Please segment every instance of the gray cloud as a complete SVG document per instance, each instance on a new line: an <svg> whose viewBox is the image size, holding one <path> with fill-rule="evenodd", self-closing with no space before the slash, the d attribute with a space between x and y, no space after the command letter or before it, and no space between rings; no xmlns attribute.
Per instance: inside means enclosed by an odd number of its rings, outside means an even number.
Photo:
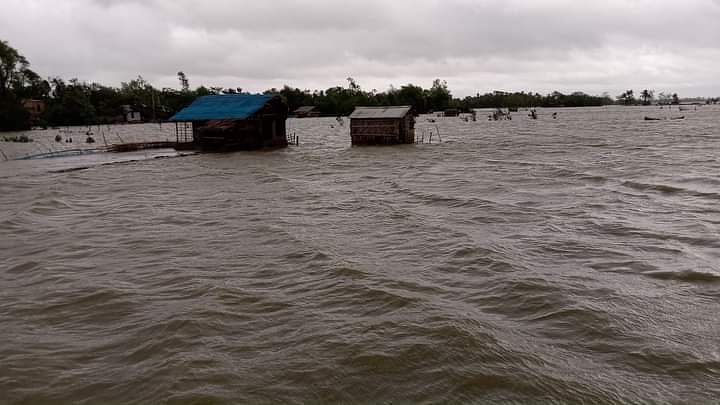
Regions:
<svg viewBox="0 0 720 405"><path fill-rule="evenodd" d="M382 89L411 82L427 86L436 76L446 79L456 96L499 89L507 90L617 92L626 88L652 88L685 94L710 96L720 94L720 85L716 79L716 67L720 65L720 0L609 0L601 2L582 2L571 0L462 0L392 1L278 0L261 2L168 0L6 0L0 18L0 36L21 50L39 73L92 80L114 85L140 74L159 86L177 86L176 71L185 70L194 86L201 84L243 88L253 91L289 84L303 88L324 88L345 83L346 76L354 76L363 87Z"/></svg>

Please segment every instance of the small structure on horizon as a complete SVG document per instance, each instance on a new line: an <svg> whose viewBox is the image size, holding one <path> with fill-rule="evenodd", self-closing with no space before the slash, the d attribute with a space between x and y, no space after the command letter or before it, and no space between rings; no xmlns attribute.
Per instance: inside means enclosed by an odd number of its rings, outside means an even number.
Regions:
<svg viewBox="0 0 720 405"><path fill-rule="evenodd" d="M292 112L292 115L296 118L305 118L320 117L320 111L314 106L301 106Z"/></svg>
<svg viewBox="0 0 720 405"><path fill-rule="evenodd" d="M46 109L46 103L44 100L30 99L23 99L22 102L23 107L30 115L32 125L37 125L39 122L42 115Z"/></svg>
<svg viewBox="0 0 720 405"><path fill-rule="evenodd" d="M447 117L456 117L459 115L459 111L456 109L446 109L443 113L444 116Z"/></svg>
<svg viewBox="0 0 720 405"><path fill-rule="evenodd" d="M411 106L392 106L388 107L357 107L350 116L351 140L352 145L380 145L411 144L415 142L415 120Z"/></svg>
<svg viewBox="0 0 720 405"><path fill-rule="evenodd" d="M173 116L170 121L176 122L176 131L179 144L192 139L196 147L203 150L250 150L271 147L284 147L288 145L286 134L286 120L288 116L288 107L279 96L239 94L205 96L198 98L190 105ZM191 136L187 133L191 130Z"/></svg>
<svg viewBox="0 0 720 405"><path fill-rule="evenodd" d="M141 113L130 105L121 105L124 121L128 123L137 123L142 122L142 118Z"/></svg>

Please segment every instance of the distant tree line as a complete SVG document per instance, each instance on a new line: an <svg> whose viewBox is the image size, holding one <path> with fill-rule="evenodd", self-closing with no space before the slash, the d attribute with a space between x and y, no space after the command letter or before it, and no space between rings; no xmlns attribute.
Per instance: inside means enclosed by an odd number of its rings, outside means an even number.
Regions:
<svg viewBox="0 0 720 405"><path fill-rule="evenodd" d="M44 126L89 125L122 122L124 111L129 108L140 113L145 120L165 120L200 96L215 94L232 94L243 93L243 88L204 87L190 88L190 81L183 71L177 73L180 89L154 87L140 76L116 87L54 77L43 79L31 69L28 60L6 42L0 40L0 130L27 130L31 125ZM303 90L288 86L266 90L265 94L281 96L287 103L291 111L301 106L315 106L324 115L348 115L357 105L370 106L411 105L417 114L450 109L466 111L476 108L563 107L599 106L617 103L626 105L649 104L655 100L654 91L643 90L638 100L631 89L612 100L607 94L595 96L580 92L566 94L555 92L545 95L529 92L504 92L498 91L462 98L453 98L446 82L436 78L428 89L410 83L397 88L392 86L385 91L365 90L353 79L349 77L347 87L337 86L322 90ZM24 100L40 100L45 108L41 113L31 114L23 105ZM657 96L658 103L679 103L677 94L669 95L661 93Z"/></svg>
<svg viewBox="0 0 720 405"><path fill-rule="evenodd" d="M337 86L322 90L309 91L285 86L281 89L268 89L264 94L281 96L287 103L291 111L301 106L315 106L323 115L346 115L351 113L356 106L373 106L412 105L417 113L425 113L431 111L438 111L456 107L458 101L453 99L446 82L436 78L430 88L426 89L412 84L405 85L398 88L393 87L381 93L374 89L370 91L364 91L353 78L348 78L348 87Z"/></svg>
<svg viewBox="0 0 720 405"><path fill-rule="evenodd" d="M669 105L672 104L680 104L680 97L678 97L677 93L670 94L664 93L659 93L656 99L655 94L655 90L646 89L640 92L640 97L636 99L634 90L628 90L616 97L618 104L625 105L650 105L654 103Z"/></svg>
<svg viewBox="0 0 720 405"><path fill-rule="evenodd" d="M32 70L27 59L5 41L0 41L0 131L29 129L33 125L44 126L88 125L123 122L124 106L139 112L147 119L163 120L168 118L177 111L188 105L197 97L219 91L217 88L208 89L202 86L190 91L188 80L182 72L177 72L181 83L181 90L168 88L158 89L139 76L135 79L122 84L119 88L84 82L74 79L66 81L58 77L43 79ZM42 112L33 116L23 105L24 100L40 100L44 105Z"/></svg>
<svg viewBox="0 0 720 405"><path fill-rule="evenodd" d="M622 93L616 97L616 103L622 105L651 105L655 104L662 105L677 105L683 102L687 102L711 104L716 104L720 102L720 97L714 98L681 99L677 93L667 93L661 92L656 95L655 90L645 89L639 93L639 97L636 97L634 90L630 89Z"/></svg>
<svg viewBox="0 0 720 405"><path fill-rule="evenodd" d="M467 97L460 102L460 106L464 109L477 108L507 108L530 107L582 107L599 106L613 104L613 100L608 95L597 96L589 95L582 92L574 92L570 94L565 94L556 91L546 95L542 95L538 93L524 92L504 92L496 91L491 93L487 93L482 95L478 94L474 97Z"/></svg>
<svg viewBox="0 0 720 405"><path fill-rule="evenodd" d="M170 88L156 89L140 76L136 78L128 82L123 82L119 88L110 87L95 83L80 82L76 78L66 82L59 78L49 79L51 92L43 98L47 103L47 108L41 124L53 126L101 124L115 123L124 121L123 111L125 107L140 112L145 119L159 121L168 119L177 111L188 105L196 98L200 96L211 94L211 90L202 86L190 91L187 87L180 90Z"/></svg>

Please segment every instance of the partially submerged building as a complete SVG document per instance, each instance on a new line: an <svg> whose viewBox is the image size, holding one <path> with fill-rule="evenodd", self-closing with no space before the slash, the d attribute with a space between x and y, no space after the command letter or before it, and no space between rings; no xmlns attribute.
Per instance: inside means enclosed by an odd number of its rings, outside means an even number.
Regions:
<svg viewBox="0 0 720 405"><path fill-rule="evenodd" d="M122 109L124 122L129 123L137 123L142 122L142 116L140 111L130 105L122 105L121 108Z"/></svg>
<svg viewBox="0 0 720 405"><path fill-rule="evenodd" d="M36 125L40 122L42 115L46 109L46 103L44 100L28 99L24 99L22 102L23 108L29 113L31 120L31 125Z"/></svg>
<svg viewBox="0 0 720 405"><path fill-rule="evenodd" d="M295 118L305 118L320 117L320 111L314 106L302 106L295 110L292 114Z"/></svg>
<svg viewBox="0 0 720 405"><path fill-rule="evenodd" d="M288 106L277 96L238 94L205 96L196 99L191 105L177 113L171 120L179 124L178 128L188 128L187 122L191 124L192 138L196 147L206 150L246 150L259 149L267 147L284 147L288 145L286 134L286 120L288 116ZM179 140L183 135L178 134Z"/></svg>
<svg viewBox="0 0 720 405"><path fill-rule="evenodd" d="M415 142L415 132L414 128L415 120L411 106L391 106L389 107L357 107L350 116L351 128L351 139L352 145L378 145L411 144Z"/></svg>

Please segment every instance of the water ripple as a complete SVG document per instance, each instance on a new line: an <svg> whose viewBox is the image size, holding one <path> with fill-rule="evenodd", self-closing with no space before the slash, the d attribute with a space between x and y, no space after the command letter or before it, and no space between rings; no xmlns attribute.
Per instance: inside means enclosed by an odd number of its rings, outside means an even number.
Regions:
<svg viewBox="0 0 720 405"><path fill-rule="evenodd" d="M558 120L546 119L552 111L542 111L538 121L468 122L452 118L436 118L444 143L393 148L350 148L347 125L339 126L334 118L291 120L288 125L300 136L301 146L275 151L176 157L167 153L117 156L94 155L0 163L0 321L0 402L19 403L591 403L623 404L713 403L720 395L720 273L717 160L720 109L710 106L688 114L683 122L645 124L643 108L564 109ZM165 136L167 131L138 126L138 137ZM431 124L420 116L418 130Z"/></svg>

